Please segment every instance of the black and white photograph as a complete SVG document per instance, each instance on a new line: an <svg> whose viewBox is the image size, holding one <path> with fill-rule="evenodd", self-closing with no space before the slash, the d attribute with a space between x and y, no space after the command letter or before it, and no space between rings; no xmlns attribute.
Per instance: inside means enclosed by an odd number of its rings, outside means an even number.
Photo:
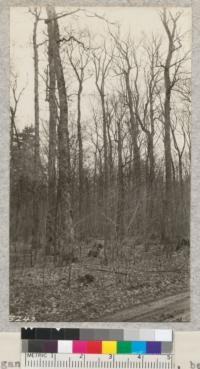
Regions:
<svg viewBox="0 0 200 369"><path fill-rule="evenodd" d="M67 7L10 7L10 266L9 321L71 322L75 321L100 322L190 322L190 190L191 168L191 27L191 7L175 7Z"/></svg>

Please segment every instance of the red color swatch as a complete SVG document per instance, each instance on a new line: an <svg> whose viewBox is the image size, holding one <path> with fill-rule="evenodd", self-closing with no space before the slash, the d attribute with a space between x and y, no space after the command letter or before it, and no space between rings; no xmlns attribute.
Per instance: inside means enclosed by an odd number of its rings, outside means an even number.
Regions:
<svg viewBox="0 0 200 369"><path fill-rule="evenodd" d="M101 354L102 352L102 342L100 341L88 341L87 344L87 353L90 354Z"/></svg>

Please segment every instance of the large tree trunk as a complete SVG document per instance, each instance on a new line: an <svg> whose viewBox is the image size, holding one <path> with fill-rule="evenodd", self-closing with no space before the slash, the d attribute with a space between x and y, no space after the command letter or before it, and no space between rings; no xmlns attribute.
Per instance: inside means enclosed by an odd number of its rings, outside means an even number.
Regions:
<svg viewBox="0 0 200 369"><path fill-rule="evenodd" d="M38 25L39 17L36 9L35 14L35 19L33 33L33 40L34 62L34 120L35 124L34 128L35 132L34 151L34 183L33 206L33 219L32 242L32 248L35 250L40 247L40 214L39 216L40 208L39 209L40 201L39 197L40 189L40 142L39 127L40 129L39 120L39 83L38 79L39 73L39 67L37 37L37 29Z"/></svg>
<svg viewBox="0 0 200 369"><path fill-rule="evenodd" d="M49 86L46 87L49 89L48 97L49 95L49 140L48 163L48 205L47 214L46 237L46 253L51 253L55 251L56 243L56 150L57 142L56 135L57 115L56 96L55 92L56 88L56 81L54 59L53 53L54 51L54 41L53 43L54 35L54 27L53 22L48 22L47 25L49 42L48 49L49 75Z"/></svg>
<svg viewBox="0 0 200 369"><path fill-rule="evenodd" d="M164 142L165 164L165 186L164 207L164 211L163 215L165 218L165 227L163 235L164 239L171 239L173 236L173 230L172 223L173 225L172 196L172 166L171 143L171 137L170 133L171 127L171 119L170 115L171 105L171 100L172 86L170 78L170 70L174 48L174 41L173 36L170 31L168 25L166 17L166 10L164 10L163 17L163 24L165 28L168 38L168 52L165 63L164 70L165 97L164 104Z"/></svg>
<svg viewBox="0 0 200 369"><path fill-rule="evenodd" d="M64 253L68 255L72 254L73 250L74 236L74 231L72 217L70 188L71 183L70 168L70 150L69 143L68 120L68 104L63 70L60 53L59 43L60 39L58 22L57 20L55 11L53 7L47 7L48 21L46 22L52 22L54 26L53 52L55 71L58 90L60 113L58 129L58 179L57 202L57 245L59 253Z"/></svg>

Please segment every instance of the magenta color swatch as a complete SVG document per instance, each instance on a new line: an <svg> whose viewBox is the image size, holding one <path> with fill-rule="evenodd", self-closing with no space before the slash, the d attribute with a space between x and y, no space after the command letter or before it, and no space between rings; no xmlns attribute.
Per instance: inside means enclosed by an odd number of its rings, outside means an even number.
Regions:
<svg viewBox="0 0 200 369"><path fill-rule="evenodd" d="M79 354L87 353L87 341L85 341L73 340L73 353L81 353Z"/></svg>

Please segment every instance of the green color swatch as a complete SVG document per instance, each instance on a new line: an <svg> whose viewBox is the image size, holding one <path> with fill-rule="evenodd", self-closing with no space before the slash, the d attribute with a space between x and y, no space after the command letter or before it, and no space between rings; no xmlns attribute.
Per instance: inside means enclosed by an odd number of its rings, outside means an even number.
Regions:
<svg viewBox="0 0 200 369"><path fill-rule="evenodd" d="M132 352L132 346L131 341L118 341L117 344L117 353L122 354L128 354Z"/></svg>

